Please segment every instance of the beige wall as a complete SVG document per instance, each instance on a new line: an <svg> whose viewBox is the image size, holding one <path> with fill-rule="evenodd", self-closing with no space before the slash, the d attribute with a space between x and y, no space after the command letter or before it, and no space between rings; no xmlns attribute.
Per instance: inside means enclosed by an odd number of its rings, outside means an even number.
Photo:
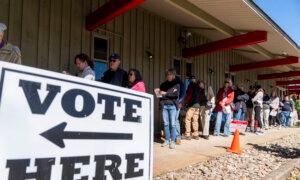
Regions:
<svg viewBox="0 0 300 180"><path fill-rule="evenodd" d="M143 76L149 91L150 92L164 80L165 71L172 66L173 59L181 57L181 47L177 42L182 27L167 20L139 8L128 12L103 26L99 30L92 33L84 29L85 24L84 20L86 15L105 3L105 0L0 0L0 22L5 22L8 26L8 30L6 36L10 42L20 47L22 54L22 58L23 64L50 70L57 71L67 70L74 73L73 59L76 54L82 52L91 55L92 34L104 35L109 41L109 52L117 52L121 54L124 69L135 68L139 69ZM204 80L213 86L214 90L217 90L223 82L225 72L229 70L229 65L242 63L250 61L248 59L237 54L232 51L228 51L201 56L195 58L189 59L193 64L193 70L195 75L200 79ZM251 72L236 73L235 82L241 82L247 85L246 78L253 84L257 71ZM198 35L193 34L188 40L187 47L208 42L209 40ZM151 61L146 56L145 50L153 51L154 57ZM208 68L212 68L215 72L209 80ZM271 81L265 81L261 84L267 87ZM156 107L156 120L160 115Z"/></svg>

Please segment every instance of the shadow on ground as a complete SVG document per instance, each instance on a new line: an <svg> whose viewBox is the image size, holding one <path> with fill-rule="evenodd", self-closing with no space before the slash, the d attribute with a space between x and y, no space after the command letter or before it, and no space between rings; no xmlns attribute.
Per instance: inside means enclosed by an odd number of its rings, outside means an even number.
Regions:
<svg viewBox="0 0 300 180"><path fill-rule="evenodd" d="M255 149L259 151L264 151L274 155L278 157L289 159L299 158L300 156L300 149L298 148L294 148L284 147L280 145L276 144L273 144L269 146L263 146L255 144L248 143L248 145L252 146Z"/></svg>

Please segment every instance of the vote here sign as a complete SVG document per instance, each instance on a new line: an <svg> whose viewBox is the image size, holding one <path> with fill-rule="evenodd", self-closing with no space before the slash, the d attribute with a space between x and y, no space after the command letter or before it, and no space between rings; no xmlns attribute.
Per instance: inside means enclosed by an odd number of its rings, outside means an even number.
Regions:
<svg viewBox="0 0 300 180"><path fill-rule="evenodd" d="M153 108L153 97L149 94L137 92L127 89L62 74L8 63L0 62L0 180L22 180L26 179L47 180L74 180L131 179L152 179Z"/></svg>

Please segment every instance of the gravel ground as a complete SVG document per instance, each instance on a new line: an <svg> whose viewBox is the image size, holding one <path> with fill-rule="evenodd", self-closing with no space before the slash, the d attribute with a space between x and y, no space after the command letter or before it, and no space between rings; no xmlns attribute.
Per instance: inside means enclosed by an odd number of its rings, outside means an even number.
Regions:
<svg viewBox="0 0 300 180"><path fill-rule="evenodd" d="M160 176L154 177L154 180L174 180L213 179L211 180L220 179L260 179L264 177L273 171L277 169L283 164L296 157L300 157L300 135L298 134L279 139L273 142L269 142L262 145L249 144L250 147L244 150L242 155L238 155L229 153L225 155L212 159L208 161L199 163L179 170L169 172L169 173Z"/></svg>
<svg viewBox="0 0 300 180"><path fill-rule="evenodd" d="M299 168L295 168L291 173L289 178L287 179L290 180L300 180L300 169Z"/></svg>

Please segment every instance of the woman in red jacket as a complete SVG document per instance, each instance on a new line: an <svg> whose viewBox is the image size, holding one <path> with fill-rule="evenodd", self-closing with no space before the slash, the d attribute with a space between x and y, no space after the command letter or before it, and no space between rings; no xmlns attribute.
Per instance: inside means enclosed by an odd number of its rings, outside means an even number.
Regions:
<svg viewBox="0 0 300 180"><path fill-rule="evenodd" d="M232 83L230 79L226 79L224 83L224 87L220 88L217 95L216 112L217 110L217 118L215 126L214 133L215 136L219 136L222 122L223 117L225 119L224 132L224 136L227 137L228 137L230 132L229 131L232 113L231 104L233 102L234 96L234 91L231 86L232 86Z"/></svg>

